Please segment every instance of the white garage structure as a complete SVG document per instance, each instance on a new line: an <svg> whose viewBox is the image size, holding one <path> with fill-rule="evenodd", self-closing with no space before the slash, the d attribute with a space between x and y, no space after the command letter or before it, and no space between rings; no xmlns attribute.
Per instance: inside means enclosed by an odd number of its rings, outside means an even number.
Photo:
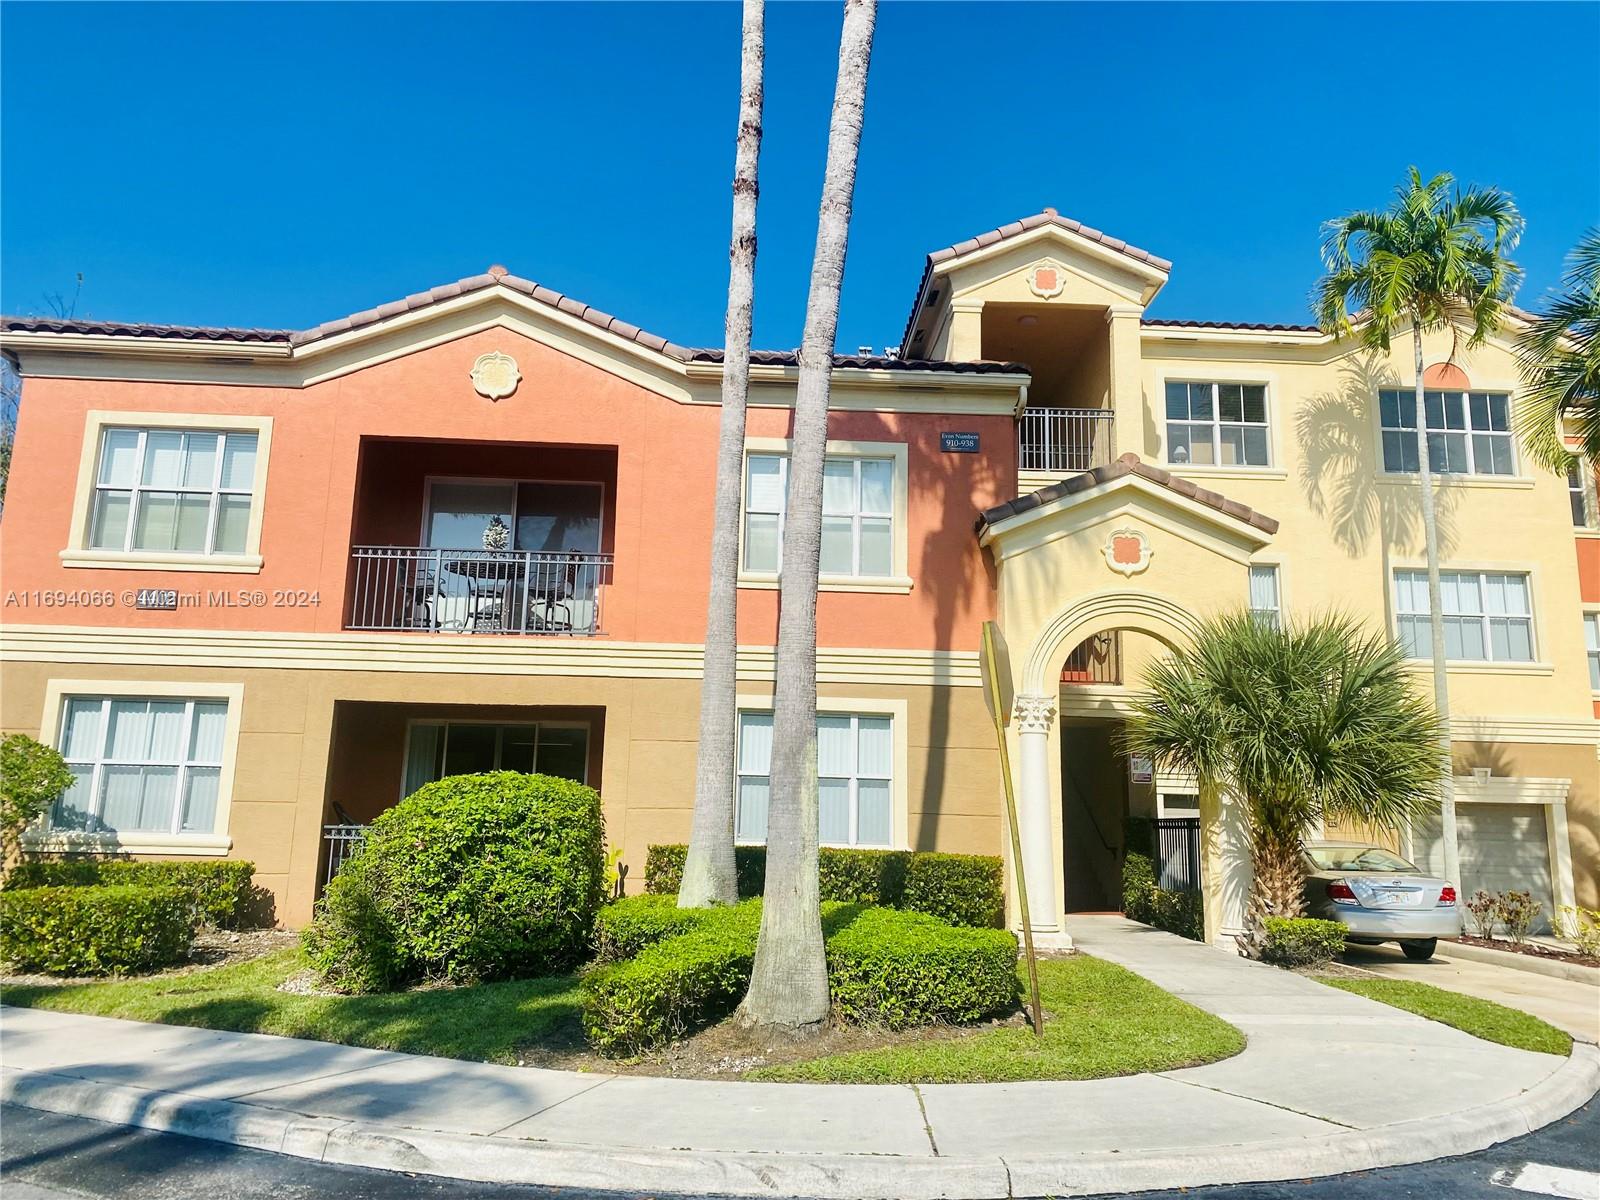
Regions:
<svg viewBox="0 0 1600 1200"><path fill-rule="evenodd" d="M1548 932L1551 917L1559 907L1575 903L1575 897L1566 808L1570 779L1479 775L1454 778L1462 901L1480 889L1488 892L1527 891L1545 907L1533 929ZM1444 857L1438 816L1413 829L1413 855L1419 866L1443 875ZM1462 908L1467 933L1473 928Z"/></svg>

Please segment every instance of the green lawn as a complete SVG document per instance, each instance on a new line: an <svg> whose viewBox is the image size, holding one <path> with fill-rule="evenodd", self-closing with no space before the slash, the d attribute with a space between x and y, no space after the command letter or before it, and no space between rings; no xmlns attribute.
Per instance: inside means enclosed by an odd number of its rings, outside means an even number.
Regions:
<svg viewBox="0 0 1600 1200"><path fill-rule="evenodd" d="M305 966L299 950L291 947L248 962L180 975L55 986L8 986L0 998L12 1005L226 1030L267 1033L382 1049L514 1064L540 1049L582 1049L576 975L462 987L425 989L375 996L315 996L279 991L278 985ZM1083 955L1040 963L1042 997L1049 1017L1042 1041L1024 1027L1010 1027L823 1058L753 1072L749 1078L846 1082L956 1082L1043 1079L1085 1079L1194 1065L1230 1056L1244 1048L1244 1037L1231 1026L1112 964Z"/></svg>
<svg viewBox="0 0 1600 1200"><path fill-rule="evenodd" d="M1421 982L1389 979L1324 978L1322 982L1451 1026L1485 1040L1521 1049L1566 1056L1570 1053L1572 1038L1564 1032L1531 1015L1494 1002L1461 994Z"/></svg>
<svg viewBox="0 0 1600 1200"><path fill-rule="evenodd" d="M222 1030L266 1033L398 1051L512 1064L519 1062L518 1049L539 1043L581 1046L577 979L572 975L453 988L437 988L369 996L316 996L278 991L278 985L305 966L297 948L289 948L246 962L182 975L56 986L6 987L0 997L6 1004Z"/></svg>
<svg viewBox="0 0 1600 1200"><path fill-rule="evenodd" d="M1191 1066L1228 1057L1244 1049L1245 1037L1231 1025L1163 991L1141 977L1102 960L1082 955L1040 962L1041 995L1047 1014L1045 1037L1037 1038L1028 1027L1013 1027L827 1057L752 1071L748 1079L857 1083L956 1082L1089 1079Z"/></svg>

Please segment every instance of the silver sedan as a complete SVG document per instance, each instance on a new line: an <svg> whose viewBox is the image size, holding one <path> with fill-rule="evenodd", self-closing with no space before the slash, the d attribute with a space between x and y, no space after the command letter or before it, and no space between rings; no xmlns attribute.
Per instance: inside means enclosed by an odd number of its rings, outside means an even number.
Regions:
<svg viewBox="0 0 1600 1200"><path fill-rule="evenodd" d="M1456 891L1447 880L1430 876L1389 850L1363 843L1311 842L1305 846L1307 873L1306 896L1308 915L1345 924L1348 942L1369 945L1390 941L1398 942L1408 960L1426 961L1434 954L1437 938L1458 936L1461 927Z"/></svg>

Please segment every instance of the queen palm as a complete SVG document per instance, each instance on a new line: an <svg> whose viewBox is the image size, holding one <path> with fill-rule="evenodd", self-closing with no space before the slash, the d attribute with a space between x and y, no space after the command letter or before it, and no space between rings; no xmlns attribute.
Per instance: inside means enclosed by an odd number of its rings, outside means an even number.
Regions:
<svg viewBox="0 0 1600 1200"><path fill-rule="evenodd" d="M819 1029L829 1013L829 994L820 911L818 868L819 827L816 728L816 610L821 544L822 489L833 356L876 14L876 0L846 0L817 236L799 361L781 562L767 853L763 909L750 986L739 1015L744 1024L802 1031Z"/></svg>
<svg viewBox="0 0 1600 1200"><path fill-rule="evenodd" d="M753 304L759 157L762 135L764 52L764 0L745 0L743 7L740 104L733 189L733 215L717 467L695 797L691 835L678 898L681 907L695 907L737 901L734 844L734 793L736 738L736 584Z"/></svg>
<svg viewBox="0 0 1600 1200"><path fill-rule="evenodd" d="M1516 413L1522 443L1533 458L1552 471L1563 472L1572 464L1572 454L1562 442L1562 424L1569 424L1578 439L1582 455L1591 462L1600 461L1600 227L1587 231L1569 256L1561 286L1518 338L1518 360L1526 387Z"/></svg>
<svg viewBox="0 0 1600 1200"><path fill-rule="evenodd" d="M1322 254L1326 270L1312 297L1319 326L1336 337L1356 336L1365 345L1388 352L1392 338L1408 327L1412 337L1419 505L1424 541L1430 614L1430 651L1442 749L1449 754L1449 698L1440 581L1438 527L1433 482L1434 467L1424 388L1424 334L1447 329L1452 333L1452 357L1464 331L1466 347L1477 347L1500 326L1521 271L1507 256L1514 249L1524 224L1510 195L1494 188L1459 188L1447 173L1425 181L1413 166L1387 210L1354 212L1325 224ZM1447 878L1460 886L1454 802L1448 772L1440 793L1441 831Z"/></svg>
<svg viewBox="0 0 1600 1200"><path fill-rule="evenodd" d="M1408 684L1403 648L1386 636L1368 633L1347 617L1329 616L1281 627L1240 612L1221 615L1201 625L1191 646L1155 661L1147 670L1123 736L1128 753L1149 758L1160 769L1194 774L1203 788L1219 790L1224 803L1242 803L1247 817L1253 875L1248 912L1247 948L1256 947L1265 916L1298 916L1304 911L1302 833L1318 821L1396 828L1433 809L1449 769L1436 710Z"/></svg>

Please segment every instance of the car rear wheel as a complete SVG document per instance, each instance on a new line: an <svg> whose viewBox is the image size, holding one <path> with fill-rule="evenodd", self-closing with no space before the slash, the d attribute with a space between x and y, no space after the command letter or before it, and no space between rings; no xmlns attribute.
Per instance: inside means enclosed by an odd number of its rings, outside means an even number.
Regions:
<svg viewBox="0 0 1600 1200"><path fill-rule="evenodd" d="M1418 962L1428 961L1435 953L1437 939L1425 939L1400 942L1403 953L1408 960Z"/></svg>

